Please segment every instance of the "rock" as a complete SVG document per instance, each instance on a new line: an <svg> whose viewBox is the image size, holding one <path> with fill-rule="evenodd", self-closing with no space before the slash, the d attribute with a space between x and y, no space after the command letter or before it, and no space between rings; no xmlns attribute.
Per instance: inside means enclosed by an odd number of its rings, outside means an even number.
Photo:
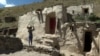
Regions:
<svg viewBox="0 0 100 56"><path fill-rule="evenodd" d="M20 50L24 47L23 46L20 39L16 38L7 38L6 41L5 46L6 44L6 49L9 50Z"/></svg>
<svg viewBox="0 0 100 56"><path fill-rule="evenodd" d="M4 53L9 52L9 54L11 50L12 51L14 52L22 49L23 47L21 40L18 38L9 38L5 37L7 38L1 37L0 38L0 53Z"/></svg>

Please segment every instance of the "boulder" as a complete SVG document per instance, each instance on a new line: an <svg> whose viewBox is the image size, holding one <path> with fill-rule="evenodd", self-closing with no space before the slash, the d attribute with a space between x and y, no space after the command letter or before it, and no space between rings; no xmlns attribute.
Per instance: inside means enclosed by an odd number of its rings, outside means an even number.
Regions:
<svg viewBox="0 0 100 56"><path fill-rule="evenodd" d="M5 37L0 37L0 53L4 53L9 52L9 53L13 51L13 52L21 50L23 47L23 45L20 39L18 38L11 38L7 37L3 38Z"/></svg>

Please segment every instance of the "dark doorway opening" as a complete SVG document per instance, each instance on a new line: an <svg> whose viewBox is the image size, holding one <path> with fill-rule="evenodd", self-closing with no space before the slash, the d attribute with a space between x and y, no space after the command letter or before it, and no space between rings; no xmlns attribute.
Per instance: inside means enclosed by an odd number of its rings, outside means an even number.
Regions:
<svg viewBox="0 0 100 56"><path fill-rule="evenodd" d="M0 29L0 36L2 33L2 29Z"/></svg>
<svg viewBox="0 0 100 56"><path fill-rule="evenodd" d="M49 24L50 28L50 34L54 34L55 33L56 21L55 17L51 17L50 20L50 26Z"/></svg>
<svg viewBox="0 0 100 56"><path fill-rule="evenodd" d="M89 9L88 8L84 8L84 14L88 14L89 13Z"/></svg>
<svg viewBox="0 0 100 56"><path fill-rule="evenodd" d="M84 43L84 47L83 51L85 52L89 52L91 49L92 37L92 32L87 31L85 32Z"/></svg>
<svg viewBox="0 0 100 56"><path fill-rule="evenodd" d="M72 26L70 26L70 30L74 31L74 27Z"/></svg>
<svg viewBox="0 0 100 56"><path fill-rule="evenodd" d="M55 34L56 25L56 21L55 12L53 12L51 13L46 16L45 27L45 33L48 34Z"/></svg>

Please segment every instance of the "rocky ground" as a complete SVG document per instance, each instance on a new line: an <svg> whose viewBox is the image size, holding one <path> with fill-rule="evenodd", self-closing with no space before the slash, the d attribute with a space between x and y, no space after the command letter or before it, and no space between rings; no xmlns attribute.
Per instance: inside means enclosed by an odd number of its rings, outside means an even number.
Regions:
<svg viewBox="0 0 100 56"><path fill-rule="evenodd" d="M24 50L22 50L18 52L6 54L0 54L0 56L35 56L33 55L38 56L50 56L50 55L37 52L34 51L28 52L27 51L25 48Z"/></svg>

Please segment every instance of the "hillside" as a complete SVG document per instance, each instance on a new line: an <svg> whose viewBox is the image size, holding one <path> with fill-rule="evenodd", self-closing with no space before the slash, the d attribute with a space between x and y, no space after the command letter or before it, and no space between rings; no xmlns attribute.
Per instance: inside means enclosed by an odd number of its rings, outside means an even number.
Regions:
<svg viewBox="0 0 100 56"><path fill-rule="evenodd" d="M83 1L77 0L76 1L72 0L43 0L45 1L40 3L36 3L25 5L19 6L8 8L4 8L0 9L0 18L2 18L2 19L6 16L13 16L17 18L17 17L22 15L26 13L34 10L39 8L43 9L45 7L54 6L52 5L60 4L64 4L64 6L78 5L83 4ZM94 5L94 13L98 16L100 16L100 12L99 14L100 11L100 8L99 3L100 5L100 0L94 0L96 1L93 0L89 1L91 0L87 0L86 3L89 4L93 3Z"/></svg>

